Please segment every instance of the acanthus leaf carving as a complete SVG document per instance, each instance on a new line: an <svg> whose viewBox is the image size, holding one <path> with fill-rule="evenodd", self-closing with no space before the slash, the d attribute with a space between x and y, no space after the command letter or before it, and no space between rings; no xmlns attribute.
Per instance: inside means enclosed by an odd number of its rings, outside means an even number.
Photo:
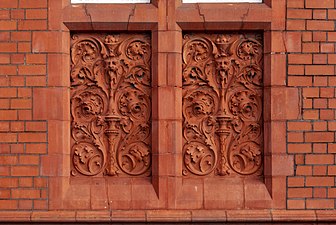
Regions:
<svg viewBox="0 0 336 225"><path fill-rule="evenodd" d="M249 33L242 34L233 33L229 34L188 34L184 36L183 47L183 127L184 141L183 154L184 158L183 171L184 176L193 175L203 176L208 175L226 176L241 175L241 176L262 174L263 137L262 130L262 54L261 35Z"/></svg>
<svg viewBox="0 0 336 225"><path fill-rule="evenodd" d="M150 64L151 56L150 37L145 34L76 34L72 36L71 55L71 118L72 148L71 152L72 162L72 175L94 176L98 175L123 176L148 176L151 172L151 148L150 144L151 132L151 101Z"/></svg>

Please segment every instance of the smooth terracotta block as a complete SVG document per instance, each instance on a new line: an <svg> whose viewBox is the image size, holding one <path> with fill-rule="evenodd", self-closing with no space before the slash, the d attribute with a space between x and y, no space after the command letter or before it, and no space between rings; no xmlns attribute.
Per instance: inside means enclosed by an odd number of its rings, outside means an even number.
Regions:
<svg viewBox="0 0 336 225"><path fill-rule="evenodd" d="M61 221L74 222L76 218L76 216L75 218L76 212L74 211L58 211L42 212L34 211L31 216L31 220L37 222L37 221L42 222L48 222L55 221L53 222Z"/></svg>
<svg viewBox="0 0 336 225"><path fill-rule="evenodd" d="M132 185L130 180L128 179L118 179L114 181L113 182L113 179L109 181L108 186L108 198L109 204L112 209L131 209L132 191Z"/></svg>
<svg viewBox="0 0 336 225"><path fill-rule="evenodd" d="M176 199L176 207L179 209L199 209L203 208L203 194L204 190L203 179L183 179L182 185L179 189Z"/></svg>
<svg viewBox="0 0 336 225"><path fill-rule="evenodd" d="M48 86L62 86L67 87L70 85L70 81L69 77L70 75L69 71L70 65L70 59L69 55L65 54L49 54L48 57Z"/></svg>
<svg viewBox="0 0 336 225"><path fill-rule="evenodd" d="M265 185L262 181L254 180L246 180L244 183L244 192L245 198L244 196L245 202L245 208L262 209L267 209L271 207L272 199L270 194Z"/></svg>
<svg viewBox="0 0 336 225"><path fill-rule="evenodd" d="M276 120L291 119L298 119L300 115L300 106L298 89L294 88L273 88L272 92L270 93L272 94L271 101L272 101L271 105L272 119Z"/></svg>
<svg viewBox="0 0 336 225"><path fill-rule="evenodd" d="M112 210L111 219L112 222L145 222L146 220L146 212L141 210L134 210L130 211L124 210Z"/></svg>
<svg viewBox="0 0 336 225"><path fill-rule="evenodd" d="M257 222L266 221L271 221L271 212L267 210L228 210L227 213L227 221L230 222L242 222L240 221L249 222L254 222L259 221Z"/></svg>
<svg viewBox="0 0 336 225"><path fill-rule="evenodd" d="M208 222L206 223L215 222L226 222L227 220L227 211L225 210L193 210L192 212L191 210L192 216L192 222L200 223L201 222Z"/></svg>
<svg viewBox="0 0 336 225"><path fill-rule="evenodd" d="M81 221L86 222L90 221L91 222L110 222L111 220L110 211L78 211L76 214L76 222Z"/></svg>
<svg viewBox="0 0 336 225"><path fill-rule="evenodd" d="M302 221L300 222L307 221L315 221L316 219L316 215L314 211L310 210L304 210L306 211L300 210L272 210L272 219L274 222L277 221L282 221L285 217L286 219L286 221Z"/></svg>
<svg viewBox="0 0 336 225"><path fill-rule="evenodd" d="M234 179L204 179L204 209L240 209L244 207L244 188L243 184L240 180Z"/></svg>
<svg viewBox="0 0 336 225"><path fill-rule="evenodd" d="M146 213L147 221L150 222L191 222L191 215L190 211L185 211L181 210L177 211L161 210L157 210L159 211L150 211Z"/></svg>
<svg viewBox="0 0 336 225"><path fill-rule="evenodd" d="M34 88L33 91L33 118L36 119L42 120L46 119L61 120L69 121L70 117L70 101L69 90L66 88ZM48 105L51 107L44 107Z"/></svg>
<svg viewBox="0 0 336 225"><path fill-rule="evenodd" d="M33 32L32 49L34 53L46 52L55 53L69 53L69 39L70 41L69 34L66 32L51 32L53 31L47 32L42 31L40 32ZM52 42L49 40L53 40Z"/></svg>

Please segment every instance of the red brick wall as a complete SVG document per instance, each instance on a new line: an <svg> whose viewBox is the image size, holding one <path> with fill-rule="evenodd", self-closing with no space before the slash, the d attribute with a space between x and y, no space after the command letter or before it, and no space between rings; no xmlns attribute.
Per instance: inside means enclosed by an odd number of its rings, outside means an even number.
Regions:
<svg viewBox="0 0 336 225"><path fill-rule="evenodd" d="M46 72L47 70L47 55L35 53L32 48L32 38L34 31L47 29L48 5L46 0L2 0L0 3L0 210L43 210L47 209L47 177L42 176L40 168L41 155L47 154L47 121L43 120L34 120L32 114L33 101L32 94L35 87L46 86L47 82Z"/></svg>
<svg viewBox="0 0 336 225"><path fill-rule="evenodd" d="M296 44L287 48L288 60L288 64L287 68L288 72L288 86L293 87L298 87L301 94L301 112L299 120L289 120L287 123L287 140L288 154L293 154L295 158L294 176L288 176L287 203L287 209L334 209L336 193L335 184L335 177L336 173L335 160L336 147L335 142L335 132L336 128L335 117L335 87L336 83L335 74L335 23L336 13L334 0L287 0L287 20L286 22L287 32L291 34L291 41Z"/></svg>
<svg viewBox="0 0 336 225"><path fill-rule="evenodd" d="M94 219L103 221L132 219L145 222L148 218L188 221L195 218L202 220L240 221L244 220L257 221L261 220L268 221L304 220L309 221L335 219L336 176L335 155L336 151L335 136L336 127L335 116L335 66L336 62L335 45L336 37L335 26L336 12L334 0L268 0L261 8L240 6L232 10L227 8L224 14L232 16L232 23L226 23L228 29L247 29L264 30L266 39L272 43L265 43L265 58L273 65L265 70L265 80L272 76L271 85L272 91L265 90L266 100L272 99L272 116L277 117L265 131L266 141L272 142L270 151L273 164L265 166L273 177L271 184L266 181L267 189L259 184L250 184L252 188L264 188L255 196L249 196L251 205L258 203L268 210L233 209L208 211L201 208L197 211L177 210L178 205L194 204L194 199L200 197L193 194L194 185L199 183L176 181L170 178L180 171L180 162L175 164L173 169L156 165L165 176L153 179L153 186L139 182L136 190L151 191L150 202L146 202L148 195L138 200L137 205L143 208L145 203L162 210L162 214L156 211L103 211L104 207L113 207L118 204L127 209L131 201L127 199L107 203L106 190L113 194L104 180L95 181L93 186L88 186L86 181L69 181L69 108L69 30L98 28L108 30L136 30L141 23L141 30L161 30L155 34L160 40L170 40L181 35L181 29L218 30L225 26L211 19L211 11L204 7L185 7L177 15L165 0L154 0L154 6L148 6L148 15L141 13L147 6L137 7L138 12L132 6L120 7L114 14L119 21L109 21L111 15L101 14L102 8L93 9L89 17L85 7L69 9L69 0L0 0L0 220L39 221L44 219L69 221ZM168 67L165 58L177 65L169 71L181 71L181 66L175 63L181 61L181 43L166 45L160 44L152 64L161 64L152 70L164 75ZM156 81L175 90L182 83L178 76ZM166 126L167 120L162 123L170 135L179 134L182 125ZM286 136L287 155L279 150ZM173 15L180 21L178 26L170 20ZM193 19L193 24L184 22L185 15ZM156 27L155 17L165 22ZM174 146L179 140L173 143L164 143L163 147ZM118 184L119 191L125 190L123 184ZM91 23L94 17L98 18L98 23ZM246 201L246 195L242 194L240 200ZM84 212L71 210L76 207ZM180 186L179 192L172 187ZM114 11L116 7L105 7ZM295 104L286 106L283 102ZM178 153L173 159L180 159ZM287 20L283 24L285 12ZM287 95L286 99L276 99ZM276 108L285 114L277 113ZM156 157L163 159L164 154ZM162 197L157 200L158 192ZM300 100L297 104L297 92ZM64 211L55 213L55 209ZM209 23L203 26L207 19ZM68 29L63 25L64 20ZM300 112L295 111L299 106ZM331 211L318 211L326 209Z"/></svg>

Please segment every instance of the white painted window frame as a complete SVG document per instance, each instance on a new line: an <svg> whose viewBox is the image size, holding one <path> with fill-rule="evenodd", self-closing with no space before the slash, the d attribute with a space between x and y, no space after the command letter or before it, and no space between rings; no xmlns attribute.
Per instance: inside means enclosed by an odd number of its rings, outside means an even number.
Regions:
<svg viewBox="0 0 336 225"><path fill-rule="evenodd" d="M183 0L183 3L262 3L263 0Z"/></svg>
<svg viewBox="0 0 336 225"><path fill-rule="evenodd" d="M150 3L150 0L71 0L72 5L73 4L88 3L94 3L98 4L103 3L145 3ZM262 3L263 0L183 0L183 3L241 3L245 2L252 3Z"/></svg>

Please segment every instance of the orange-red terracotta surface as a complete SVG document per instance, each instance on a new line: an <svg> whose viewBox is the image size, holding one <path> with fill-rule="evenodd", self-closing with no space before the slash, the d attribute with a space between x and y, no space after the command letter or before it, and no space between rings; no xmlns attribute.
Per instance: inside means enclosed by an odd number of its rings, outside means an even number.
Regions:
<svg viewBox="0 0 336 225"><path fill-rule="evenodd" d="M40 222L49 221L152 221L196 221L257 221L298 222L335 221L336 176L335 155L336 149L335 138L336 124L335 120L335 42L334 21L336 17L335 1L331 0L266 0L261 4L182 4L181 0L153 0L151 4L87 4L71 5L69 0L0 0L0 221L35 221ZM262 174L258 179L224 176L184 176L183 147L187 141L183 138L184 121L183 112L185 83L183 85L183 34L234 33L238 31L263 34L263 86L262 90L263 102L262 116L263 132L263 143ZM71 127L71 102L72 96L71 79L71 34L83 32L88 33L98 33L147 34L151 47L151 116L149 121L152 137L144 142L151 146L151 175L137 177L131 176L72 176Z"/></svg>

